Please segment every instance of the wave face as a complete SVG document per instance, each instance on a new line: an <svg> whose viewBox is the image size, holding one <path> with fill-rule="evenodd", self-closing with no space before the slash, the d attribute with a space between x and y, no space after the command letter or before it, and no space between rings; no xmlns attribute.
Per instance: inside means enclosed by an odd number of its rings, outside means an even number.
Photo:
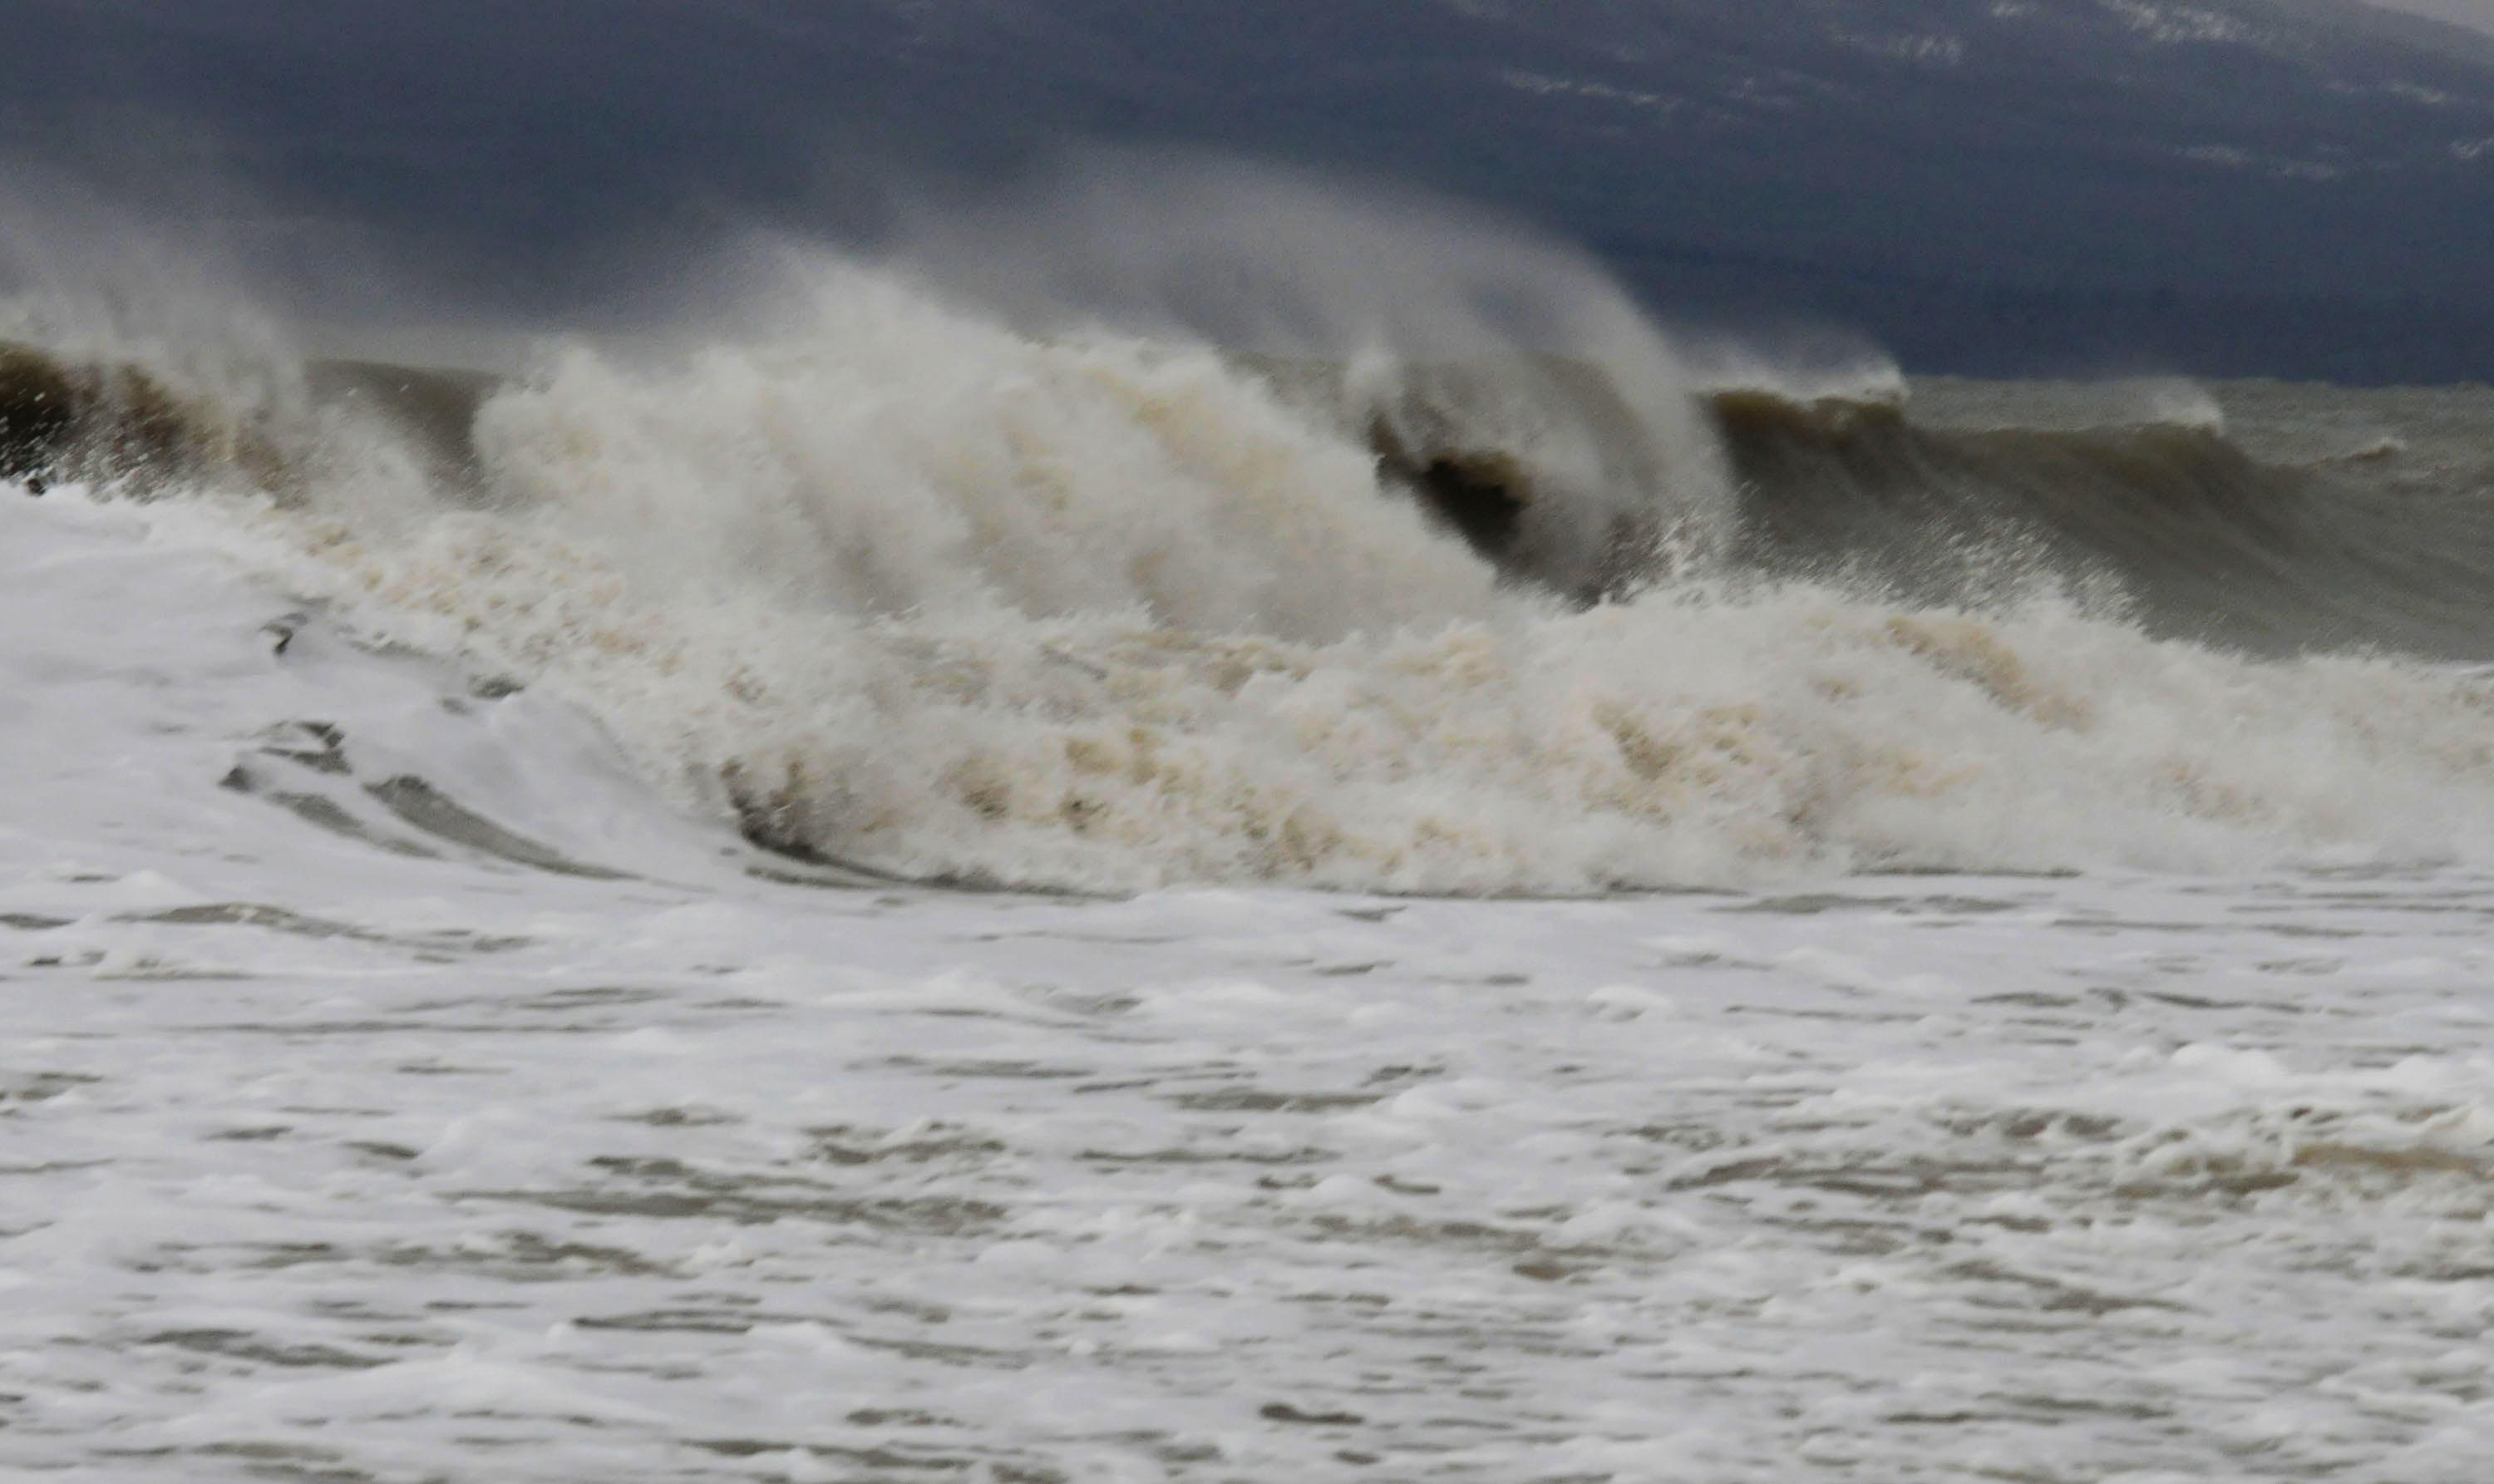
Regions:
<svg viewBox="0 0 2494 1484"><path fill-rule="evenodd" d="M104 373L15 352L76 414L45 431L22 396L6 409L18 473L46 468L186 499L167 507L379 641L426 648L583 709L680 801L779 851L922 880L1101 891L1241 880L1428 893L1581 892L1730 882L1807 869L2231 867L2285 859L2475 853L2494 839L2494 687L2423 656L2482 655L2482 488L2414 449L2281 463L2256 456L2202 418L2067 428L1927 424L1898 402L1681 387L1682 413L1658 427L1601 359L1238 355L1171 336L1030 332L884 271L825 267L769 331L646 356L571 346L512 380L335 363L294 365L249 398L138 368L179 458L110 468Z"/></svg>

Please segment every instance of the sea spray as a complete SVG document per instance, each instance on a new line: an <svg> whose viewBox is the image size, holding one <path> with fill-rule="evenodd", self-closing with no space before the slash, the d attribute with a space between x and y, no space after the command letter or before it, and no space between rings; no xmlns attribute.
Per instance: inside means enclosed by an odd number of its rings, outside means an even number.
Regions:
<svg viewBox="0 0 2494 1484"><path fill-rule="evenodd" d="M267 471L124 470L120 492L174 500L165 518L228 544L378 644L426 649L586 712L683 806L777 850L927 879L1105 891L1242 879L1415 893L1569 893L1731 882L1848 868L2059 869L2111 863L2222 868L2308 857L2473 855L2494 836L2485 684L2415 659L2327 651L2367 636L2437 655L2481 641L2481 520L2454 500L2430 528L2385 491L2253 457L2200 415L2114 427L1935 429L1894 387L1867 399L1705 386L1629 303L1566 253L1447 227L1440 284L1379 289L1359 264L1384 245L1427 259L1421 228L1308 207L1293 188L1261 197L1282 222L1347 234L1349 248L1285 252L1230 303L1262 344L1224 344L1184 296L1039 298L979 288L948 270L786 250L757 311L635 344L558 342L508 381L263 354L225 388L196 356L130 351L213 424L238 408L275 452ZM1203 258L1164 247L1133 282L1200 285Z"/></svg>

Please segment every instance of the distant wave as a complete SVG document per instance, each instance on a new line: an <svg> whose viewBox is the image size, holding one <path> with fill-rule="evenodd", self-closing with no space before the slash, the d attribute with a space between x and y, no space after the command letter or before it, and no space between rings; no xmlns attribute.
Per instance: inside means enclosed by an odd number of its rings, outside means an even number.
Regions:
<svg viewBox="0 0 2494 1484"><path fill-rule="evenodd" d="M2261 461L2230 439L2214 417L2187 407L2177 418L2082 428L1941 429L1917 424L1904 405L1785 401L1766 394L1729 393L1712 398L1712 410L1742 489L1742 560L1772 571L1870 574L1891 591L1934 601L1961 595L1970 566L2007 550L2025 567L2079 581L2093 574L2115 586L2153 632L2275 653L2365 645L2452 659L2494 655L2494 621L2481 597L2494 564L2494 508L2478 501L2427 501L2368 474L2399 451L2379 442L2354 456L2293 466Z"/></svg>

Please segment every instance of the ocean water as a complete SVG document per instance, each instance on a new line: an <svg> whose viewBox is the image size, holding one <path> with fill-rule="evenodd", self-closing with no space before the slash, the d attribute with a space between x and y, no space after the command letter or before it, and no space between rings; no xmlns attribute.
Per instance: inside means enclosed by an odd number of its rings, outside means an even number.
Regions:
<svg viewBox="0 0 2494 1484"><path fill-rule="evenodd" d="M1581 283L1527 354L1435 343L1230 348L1131 321L1047 328L903 274L817 263L767 320L672 345L553 344L497 378L304 359L275 336L148 339L21 309L0 375L0 1472L138 1480L2480 1479L2494 1422L2494 632L2484 619L2494 393L2154 382L2005 385L1709 373Z"/></svg>

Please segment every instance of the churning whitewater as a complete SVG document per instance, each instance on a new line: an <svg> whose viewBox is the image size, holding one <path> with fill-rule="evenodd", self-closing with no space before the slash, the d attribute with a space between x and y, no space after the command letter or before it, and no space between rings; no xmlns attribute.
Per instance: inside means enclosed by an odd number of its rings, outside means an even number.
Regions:
<svg viewBox="0 0 2494 1484"><path fill-rule="evenodd" d="M108 368L15 351L14 458L161 500L159 519L224 546L369 642L452 656L495 686L539 688L591 715L678 804L790 855L911 880L1076 891L1255 881L1396 893L1564 893L1713 884L1843 869L2056 870L2116 863L2198 870L2289 860L2472 858L2494 833L2494 689L2433 656L2486 637L2444 627L2400 658L2378 642L2423 632L2439 595L2378 551L2396 494L2251 458L2204 421L2007 431L1921 428L1898 390L1827 397L1658 382L1663 337L1605 303L1601 343L1472 361L1414 360L1377 343L1326 361L1087 326L1036 333L896 269L812 263L763 332L656 348L558 345L509 380L329 363L261 365L256 390L186 383L178 361ZM2460 530L2412 499L2413 533L2448 564Z"/></svg>

